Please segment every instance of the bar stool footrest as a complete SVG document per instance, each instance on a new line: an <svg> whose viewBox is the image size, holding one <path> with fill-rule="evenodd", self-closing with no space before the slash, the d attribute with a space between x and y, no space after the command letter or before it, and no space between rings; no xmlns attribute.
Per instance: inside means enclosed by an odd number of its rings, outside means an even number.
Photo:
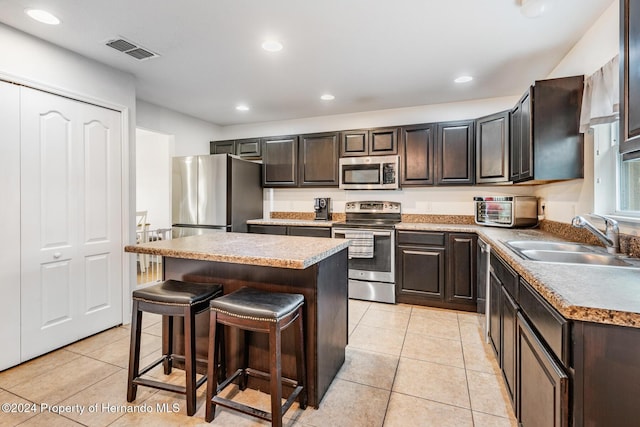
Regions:
<svg viewBox="0 0 640 427"><path fill-rule="evenodd" d="M162 382L145 378L141 378L137 378L133 380L134 385L135 384L163 390L181 394L186 394L186 388L183 386L175 385Z"/></svg>
<svg viewBox="0 0 640 427"><path fill-rule="evenodd" d="M227 399L217 396L212 397L212 402L217 405L238 411L270 422L272 421L272 417L271 413L263 411L253 407L246 405Z"/></svg>

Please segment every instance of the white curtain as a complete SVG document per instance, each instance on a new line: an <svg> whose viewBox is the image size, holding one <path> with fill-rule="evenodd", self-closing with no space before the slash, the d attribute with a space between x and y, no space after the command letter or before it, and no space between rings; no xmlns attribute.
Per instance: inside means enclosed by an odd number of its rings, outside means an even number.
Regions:
<svg viewBox="0 0 640 427"><path fill-rule="evenodd" d="M585 80L580 123L580 132L587 132L591 126L606 123L610 123L618 120L619 112L619 58L617 54L616 56Z"/></svg>

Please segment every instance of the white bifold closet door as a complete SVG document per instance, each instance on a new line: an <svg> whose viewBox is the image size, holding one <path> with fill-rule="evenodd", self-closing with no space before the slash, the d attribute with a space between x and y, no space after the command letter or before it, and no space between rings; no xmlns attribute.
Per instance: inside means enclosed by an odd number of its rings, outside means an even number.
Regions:
<svg viewBox="0 0 640 427"><path fill-rule="evenodd" d="M121 121L119 112L28 88L21 88L20 102L21 158L21 358L25 360L120 323L122 318L122 184Z"/></svg>

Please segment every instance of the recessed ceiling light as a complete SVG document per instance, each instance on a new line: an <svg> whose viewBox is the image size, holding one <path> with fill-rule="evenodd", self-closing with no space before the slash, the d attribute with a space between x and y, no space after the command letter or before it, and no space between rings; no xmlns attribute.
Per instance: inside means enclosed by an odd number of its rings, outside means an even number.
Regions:
<svg viewBox="0 0 640 427"><path fill-rule="evenodd" d="M541 16L545 12L547 8L547 3L543 0L521 0L521 13L525 16L529 18L535 18Z"/></svg>
<svg viewBox="0 0 640 427"><path fill-rule="evenodd" d="M460 76L453 81L456 83L464 83L469 82L473 80L473 77L471 76Z"/></svg>
<svg viewBox="0 0 640 427"><path fill-rule="evenodd" d="M39 9L25 9L25 13L33 19L46 24L52 25L56 25L60 24L61 20L49 12Z"/></svg>
<svg viewBox="0 0 640 427"><path fill-rule="evenodd" d="M241 111L248 111L251 109L246 105L238 105L237 107L236 105L236 110Z"/></svg>
<svg viewBox="0 0 640 427"><path fill-rule="evenodd" d="M334 100L335 98L335 96L330 94L324 94L320 96L321 100L327 101Z"/></svg>
<svg viewBox="0 0 640 427"><path fill-rule="evenodd" d="M267 51L270 52L277 52L283 49L283 44L276 40L267 40L262 43L262 48Z"/></svg>

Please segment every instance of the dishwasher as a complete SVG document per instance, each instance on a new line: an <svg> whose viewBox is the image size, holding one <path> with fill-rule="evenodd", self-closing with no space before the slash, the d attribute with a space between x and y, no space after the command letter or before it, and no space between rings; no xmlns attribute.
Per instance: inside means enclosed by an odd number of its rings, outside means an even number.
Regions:
<svg viewBox="0 0 640 427"><path fill-rule="evenodd" d="M489 298L490 294L489 290L490 272L490 245L482 240L480 237L477 241L478 248L477 253L477 312L483 316L482 327L483 325L483 335L486 342L489 342L488 332L489 330L489 309L490 303Z"/></svg>

